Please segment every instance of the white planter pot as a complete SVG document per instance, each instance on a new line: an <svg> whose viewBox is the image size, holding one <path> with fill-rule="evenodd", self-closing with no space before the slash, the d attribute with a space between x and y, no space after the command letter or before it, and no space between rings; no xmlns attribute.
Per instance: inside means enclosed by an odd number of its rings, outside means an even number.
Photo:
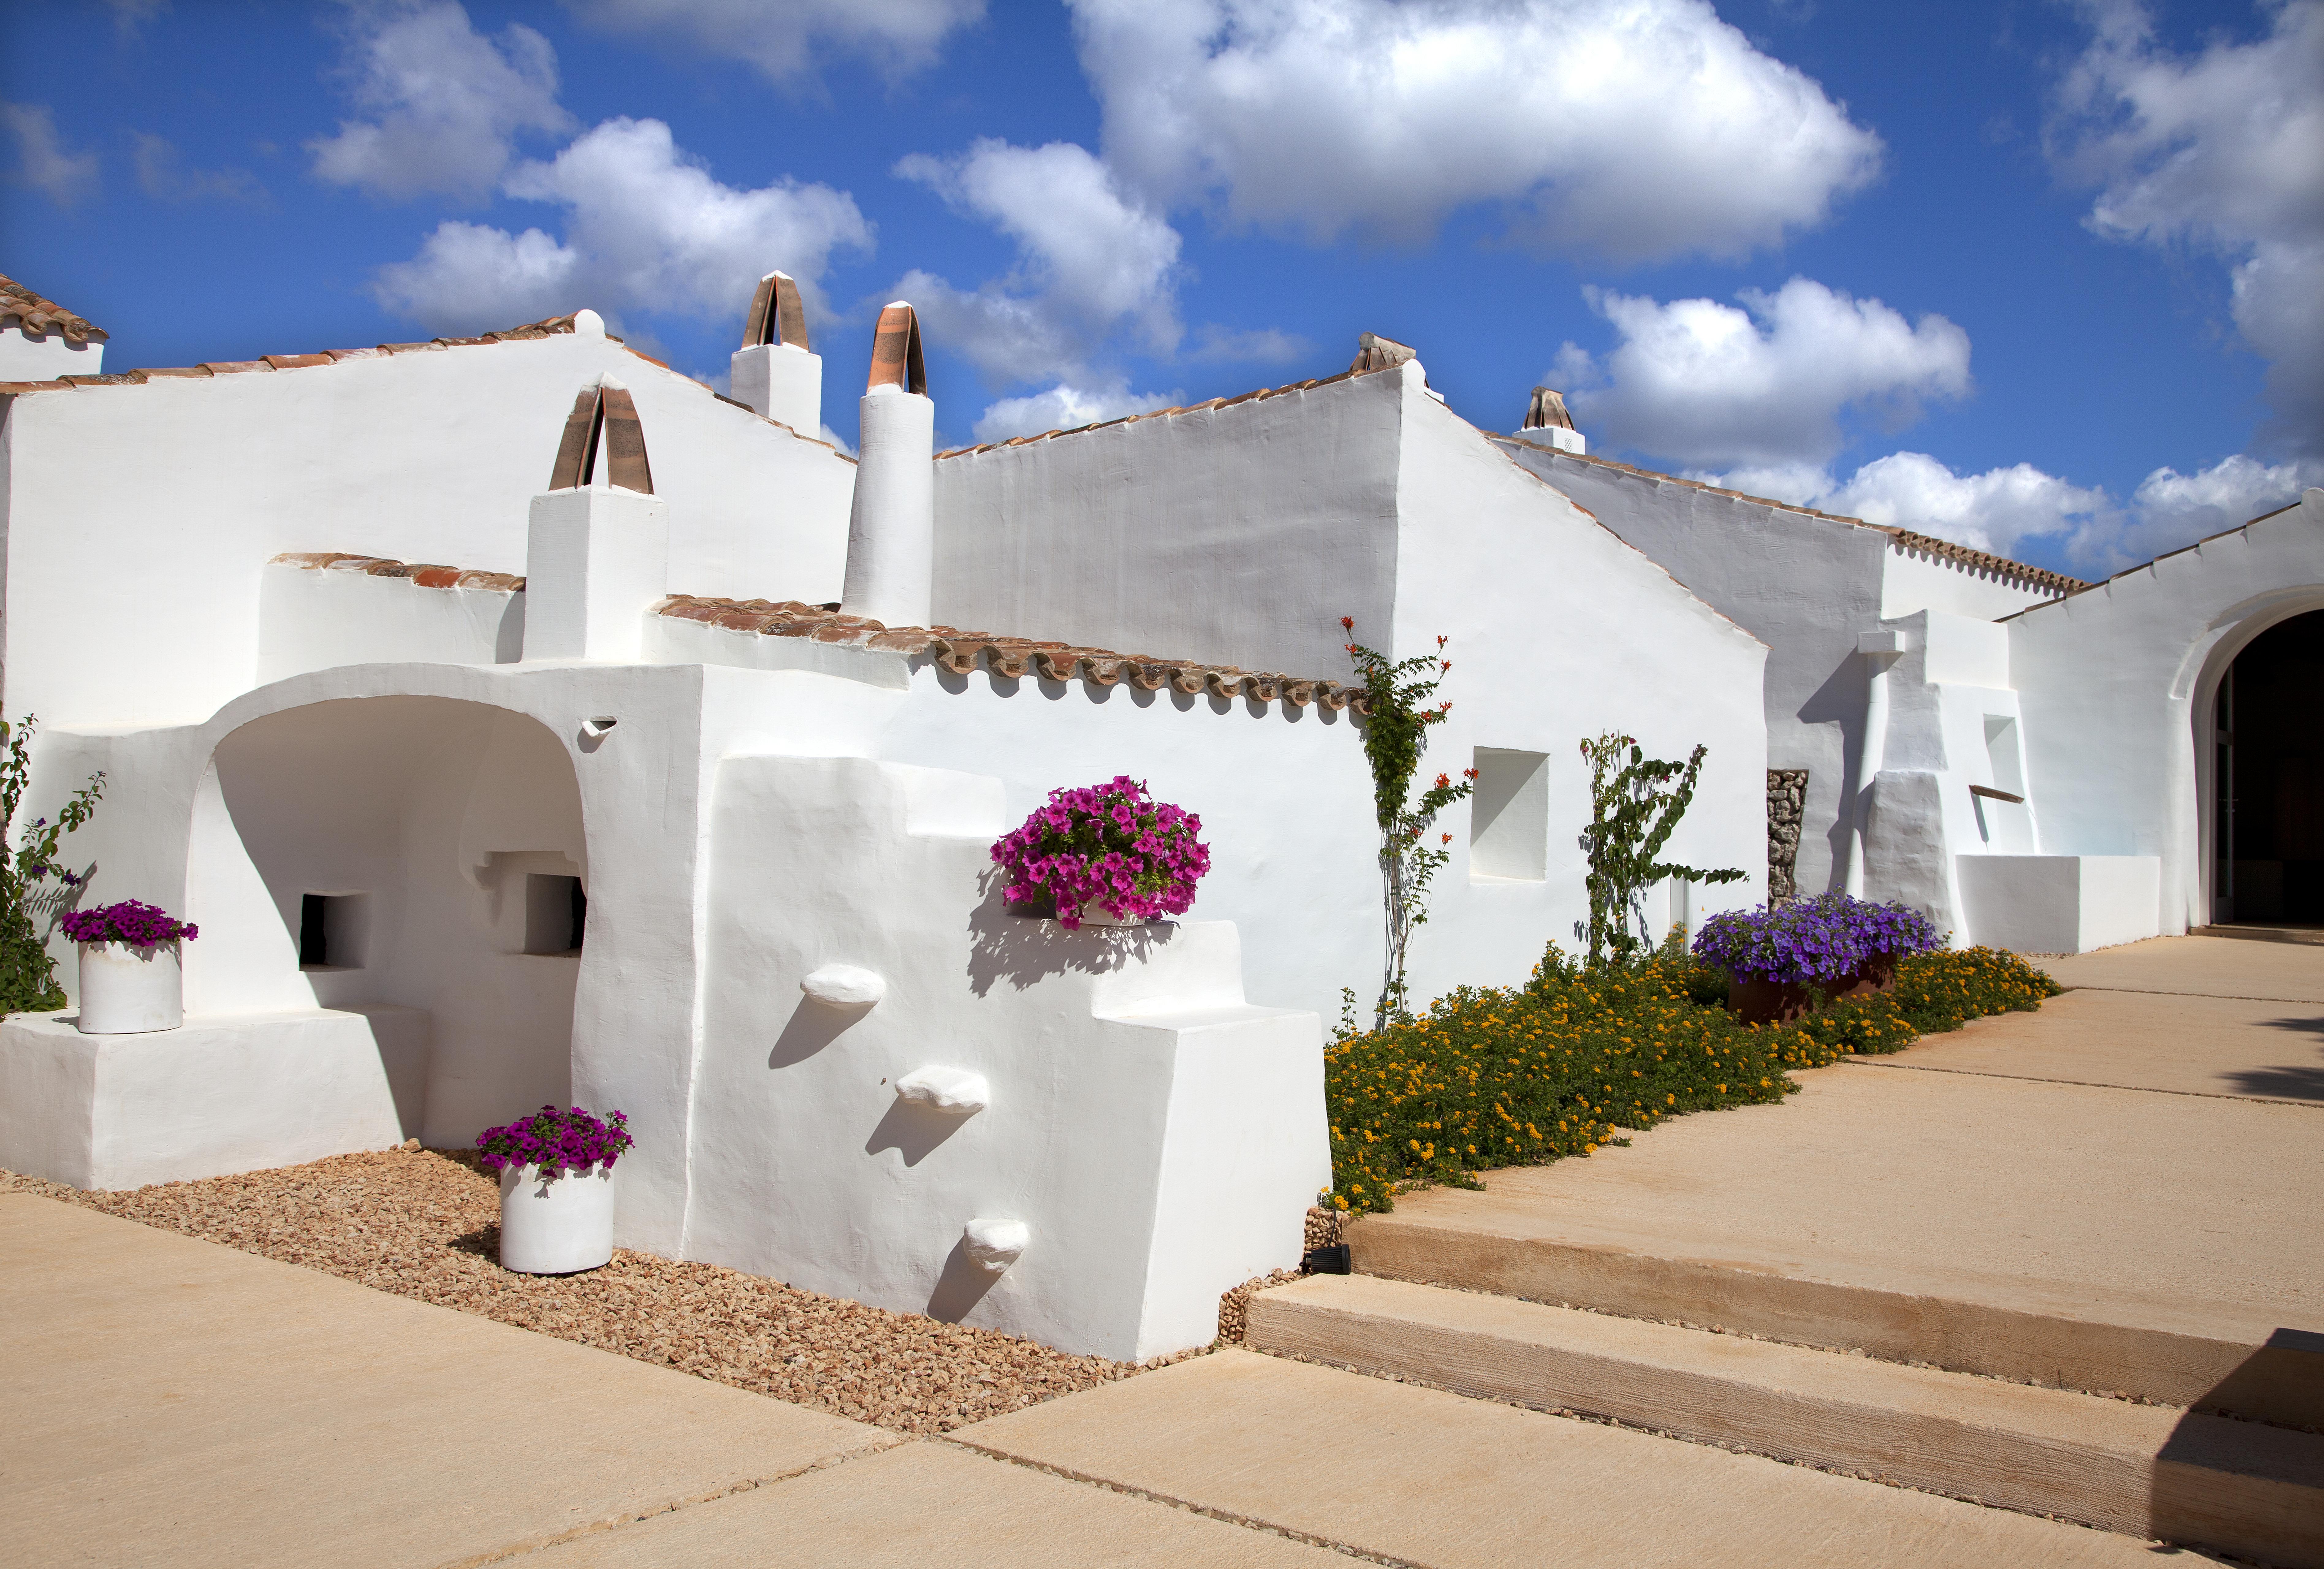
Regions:
<svg viewBox="0 0 2324 1569"><path fill-rule="evenodd" d="M501 1223L500 1262L510 1270L537 1274L565 1274L598 1268L609 1262L613 1248L615 1200L615 1168L600 1164L583 1173L567 1169L551 1180L544 1180L538 1167L504 1167L501 1174Z"/></svg>
<svg viewBox="0 0 2324 1569"><path fill-rule="evenodd" d="M179 1028L183 1021L180 944L172 942L140 947L120 942L78 943L79 1007L77 1026L82 1033L110 1035L163 1031Z"/></svg>
<svg viewBox="0 0 2324 1569"><path fill-rule="evenodd" d="M1100 902L1093 900L1084 904L1080 909L1079 918L1084 927L1139 927L1149 923L1147 917L1118 917L1108 912Z"/></svg>

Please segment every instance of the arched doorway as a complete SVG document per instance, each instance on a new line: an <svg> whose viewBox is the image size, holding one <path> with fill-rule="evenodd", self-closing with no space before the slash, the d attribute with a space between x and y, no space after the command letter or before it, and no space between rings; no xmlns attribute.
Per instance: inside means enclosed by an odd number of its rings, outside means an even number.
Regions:
<svg viewBox="0 0 2324 1569"><path fill-rule="evenodd" d="M2324 691L2324 610L2291 617L2263 632L2241 651L2221 679L2215 705L2213 822L2215 907L2220 922L2247 925L2324 927L2324 725L2319 723L2318 694Z"/></svg>
<svg viewBox="0 0 2324 1569"><path fill-rule="evenodd" d="M189 1005L217 1012L391 1005L426 1013L422 1138L432 1146L466 1143L483 1128L571 1096L571 1032L586 912L586 848L578 781L564 743L533 718L484 704L435 697L385 696L313 703L250 721L219 742L198 799L188 871L188 912L205 928L186 964Z"/></svg>

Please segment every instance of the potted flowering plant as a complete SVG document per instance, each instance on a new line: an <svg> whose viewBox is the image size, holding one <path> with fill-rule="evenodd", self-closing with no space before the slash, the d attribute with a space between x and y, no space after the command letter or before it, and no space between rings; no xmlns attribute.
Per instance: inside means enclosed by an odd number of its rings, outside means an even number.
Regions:
<svg viewBox="0 0 2324 1569"><path fill-rule="evenodd" d="M1837 892L1749 910L1720 912L1706 920L1692 947L1697 958L1727 970L1730 979L1729 1006L1748 1023L1794 1019L1818 1006L1818 993L1826 1000L1891 988L1899 955L1935 949L1941 940L1926 917L1901 903L1873 904Z"/></svg>
<svg viewBox="0 0 2324 1569"><path fill-rule="evenodd" d="M103 1035L162 1031L179 1028L182 1022L181 942L199 936L196 925L178 920L157 907L131 900L92 909L66 912L59 923L65 936L78 946L79 1031Z"/></svg>
<svg viewBox="0 0 2324 1569"><path fill-rule="evenodd" d="M1154 801L1142 782L1120 775L1102 785L1052 790L1048 802L991 847L991 857L1008 874L1005 897L1012 902L1049 904L1062 928L1074 929L1084 924L1136 925L1164 915L1182 914L1191 906L1198 880L1209 870L1210 852L1199 838L1200 817L1171 804Z"/></svg>
<svg viewBox="0 0 2324 1569"><path fill-rule="evenodd" d="M484 1131L476 1141L483 1167L499 1176L501 1190L501 1263L510 1270L538 1274L566 1274L599 1268L610 1260L613 1247L615 1161L633 1142L622 1111L602 1121L576 1105L563 1112L546 1104L530 1117Z"/></svg>

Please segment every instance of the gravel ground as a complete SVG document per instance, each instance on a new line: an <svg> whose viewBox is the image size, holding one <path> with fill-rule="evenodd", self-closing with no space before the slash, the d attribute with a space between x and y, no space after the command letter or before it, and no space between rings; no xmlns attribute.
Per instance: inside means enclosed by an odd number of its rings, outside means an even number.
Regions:
<svg viewBox="0 0 2324 1569"><path fill-rule="evenodd" d="M309 1165L115 1193L88 1193L0 1170L0 1190L35 1194L342 1277L369 1287L490 1318L904 1433L939 1433L1139 1372L1139 1365L1062 1352L1015 1336L875 1308L726 1269L619 1250L603 1269L562 1278L515 1275L498 1267L498 1186L467 1152L403 1149L339 1157ZM1237 1340L1248 1285L1230 1294Z"/></svg>

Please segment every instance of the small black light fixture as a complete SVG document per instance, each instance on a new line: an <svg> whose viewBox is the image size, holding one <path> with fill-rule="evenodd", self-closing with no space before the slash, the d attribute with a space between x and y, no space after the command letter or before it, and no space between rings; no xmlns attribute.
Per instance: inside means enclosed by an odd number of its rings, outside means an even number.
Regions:
<svg viewBox="0 0 2324 1569"><path fill-rule="evenodd" d="M1301 1267L1304 1272L1313 1274L1349 1275L1352 1273L1350 1246L1342 1243L1308 1250L1304 1255Z"/></svg>

